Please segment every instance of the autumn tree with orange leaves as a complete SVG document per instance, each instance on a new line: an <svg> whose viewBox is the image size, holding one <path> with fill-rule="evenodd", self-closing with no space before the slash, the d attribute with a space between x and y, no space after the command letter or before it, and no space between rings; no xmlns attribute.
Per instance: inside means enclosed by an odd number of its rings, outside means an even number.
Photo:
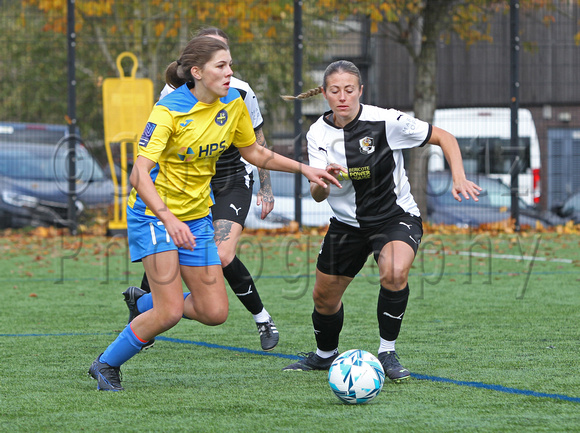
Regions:
<svg viewBox="0 0 580 433"><path fill-rule="evenodd" d="M267 1L211 0L85 0L76 3L76 29L80 44L76 67L85 79L93 83L79 97L79 108L92 99L94 104L100 97L100 84L103 78L116 75L115 58L121 51L130 51L136 54L141 64L137 75L153 79L157 90L162 86L164 68L178 53L197 28L206 25L219 26L230 35L236 71L255 88L270 120L281 121L291 119L286 112L291 105L281 108L278 94L292 92L292 41L294 2L290 0ZM487 0L385 0L361 0L354 2L339 0L303 1L306 66L322 61L326 46L324 40L308 41L308 35L311 28L357 16L369 19L371 34L388 38L405 47L415 67L414 112L421 119L432 121L437 102L436 80L437 60L437 44L456 34L469 45L479 41L491 41L488 19L494 14L508 13L510 3ZM42 31L65 35L67 0L23 0L21 7L38 9L46 15ZM520 0L522 13L540 9L547 11L544 19L547 26L555 21L559 0ZM414 150L409 166L410 178L416 184L415 191L425 191L425 158L420 154L428 149ZM61 77L64 90L66 79L62 71L54 71ZM419 205L424 209L425 197L418 196ZM85 119L96 118L94 114L85 114ZM100 127L96 120L91 126Z"/></svg>

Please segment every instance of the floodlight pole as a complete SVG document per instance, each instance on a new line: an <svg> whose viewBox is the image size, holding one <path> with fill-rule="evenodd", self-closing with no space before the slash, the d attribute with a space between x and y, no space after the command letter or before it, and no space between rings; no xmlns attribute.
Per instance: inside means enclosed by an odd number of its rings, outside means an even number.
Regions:
<svg viewBox="0 0 580 433"><path fill-rule="evenodd" d="M67 217L71 234L76 234L77 230L76 191L76 133L77 129L76 108L76 88L75 65L76 36L75 29L75 0L68 0L67 5L67 23L68 45L67 60L68 58L68 115L69 121L68 150L68 210Z"/></svg>
<svg viewBox="0 0 580 433"><path fill-rule="evenodd" d="M510 100L511 118L511 137L510 146L512 154L511 173L511 216L514 221L514 228L516 232L520 232L519 209L519 173L520 169L518 124L519 98L519 52L520 48L519 29L519 0L510 0L510 17L511 51L510 70L511 78L511 96Z"/></svg>
<svg viewBox="0 0 580 433"><path fill-rule="evenodd" d="M303 80L302 76L303 58L302 9L303 2L299 0L294 0L294 94L297 95L302 92ZM302 113L302 102L297 99L294 102L294 159L302 163L302 128L303 124ZM301 204L302 192L302 174L298 173L295 176L295 219L298 223L302 228L302 208Z"/></svg>

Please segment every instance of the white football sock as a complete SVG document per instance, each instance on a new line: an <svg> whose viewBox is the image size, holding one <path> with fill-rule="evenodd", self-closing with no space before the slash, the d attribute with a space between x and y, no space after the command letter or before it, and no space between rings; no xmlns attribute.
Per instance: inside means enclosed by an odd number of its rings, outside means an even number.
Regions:
<svg viewBox="0 0 580 433"><path fill-rule="evenodd" d="M329 358L337 354L338 353L338 349L335 349L331 351L323 351L317 348L316 353L319 357L324 358Z"/></svg>
<svg viewBox="0 0 580 433"><path fill-rule="evenodd" d="M395 344L396 340L390 341L389 341L382 338L380 340L380 345L378 351L378 353L387 352L394 352L395 350Z"/></svg>
<svg viewBox="0 0 580 433"><path fill-rule="evenodd" d="M270 320L270 316L269 314L264 307L261 312L255 315L253 315L253 317L256 323L263 323L268 322L269 318Z"/></svg>

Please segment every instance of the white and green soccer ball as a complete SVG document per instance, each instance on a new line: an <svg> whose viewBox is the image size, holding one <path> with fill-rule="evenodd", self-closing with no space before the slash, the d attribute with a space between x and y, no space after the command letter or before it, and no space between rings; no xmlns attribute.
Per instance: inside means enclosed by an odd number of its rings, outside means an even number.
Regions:
<svg viewBox="0 0 580 433"><path fill-rule="evenodd" d="M328 377L328 381L331 388L335 395L343 402L349 404L357 404L366 403L375 398L380 392L384 384L385 374L381 364L377 358L369 352L358 349L353 349L340 354L334 361L330 367Z"/></svg>

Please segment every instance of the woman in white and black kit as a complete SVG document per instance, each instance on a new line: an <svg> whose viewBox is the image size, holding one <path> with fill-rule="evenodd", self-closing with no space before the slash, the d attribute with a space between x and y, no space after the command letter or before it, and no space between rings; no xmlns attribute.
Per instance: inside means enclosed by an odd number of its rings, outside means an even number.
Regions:
<svg viewBox="0 0 580 433"><path fill-rule="evenodd" d="M410 378L410 372L399 363L395 348L409 297L408 276L423 234L420 212L410 190L410 185L404 168L402 151L430 143L441 147L450 166L453 180L452 194L459 201L470 198L476 201L481 187L466 179L459 147L456 139L448 132L394 109L385 109L359 103L363 88L359 70L353 63L342 60L329 65L324 73L323 86L289 99L302 99L322 93L332 108L313 124L307 134L309 160L310 166L325 169L340 180L343 188L324 188L311 184L311 193L316 202L327 200L334 213L318 257L315 284L313 292L314 308L312 318L317 349L283 370L327 370L338 354L339 337L343 324L344 314L342 296L349 284L365 264L371 252L379 267L380 283L377 311L380 339L378 357L388 378L397 383Z"/></svg>

